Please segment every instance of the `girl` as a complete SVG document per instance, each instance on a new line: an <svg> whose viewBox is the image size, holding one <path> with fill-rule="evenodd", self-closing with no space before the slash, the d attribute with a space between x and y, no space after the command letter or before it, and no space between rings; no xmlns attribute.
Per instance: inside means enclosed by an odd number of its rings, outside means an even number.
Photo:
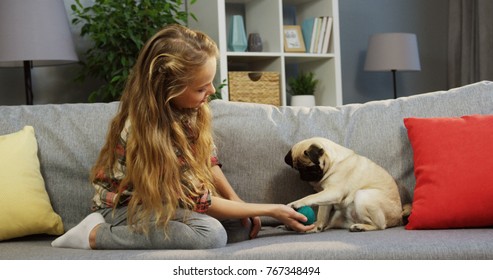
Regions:
<svg viewBox="0 0 493 280"><path fill-rule="evenodd" d="M305 217L286 205L245 203L238 197L220 169L212 137L211 116L207 102L208 97L216 91L212 83L216 70L218 51L216 44L206 35L179 25L168 25L152 37L145 45L140 53L122 96L118 113L112 120L106 141L91 172L91 180L95 190L92 207L95 211L66 233L52 242L52 246L89 249L201 249L222 247L229 243L255 238L260 228L260 216L270 216L276 218L292 229L303 232L314 228L300 223L306 221Z"/></svg>

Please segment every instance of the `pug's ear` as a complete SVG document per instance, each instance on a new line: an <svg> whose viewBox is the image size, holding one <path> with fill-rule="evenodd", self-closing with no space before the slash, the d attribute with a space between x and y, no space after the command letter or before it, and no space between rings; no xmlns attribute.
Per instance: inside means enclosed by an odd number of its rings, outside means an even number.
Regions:
<svg viewBox="0 0 493 280"><path fill-rule="evenodd" d="M318 147L317 145L313 144L308 148L308 149L304 151L305 156L307 156L314 164L319 165L320 161L319 162L320 157L324 154L324 151L322 147Z"/></svg>
<svg viewBox="0 0 493 280"><path fill-rule="evenodd" d="M286 155L284 159L286 163L292 167L293 167L293 164L292 153L290 149L289 151Z"/></svg>

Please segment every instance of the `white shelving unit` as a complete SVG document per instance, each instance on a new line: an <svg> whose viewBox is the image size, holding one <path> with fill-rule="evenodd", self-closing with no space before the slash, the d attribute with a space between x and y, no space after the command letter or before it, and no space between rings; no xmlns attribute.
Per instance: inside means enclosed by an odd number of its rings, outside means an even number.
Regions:
<svg viewBox="0 0 493 280"><path fill-rule="evenodd" d="M216 79L218 84L228 77L228 71L274 71L280 73L280 94L282 105L289 105L290 96L287 90L287 80L290 75L295 75L301 71L313 71L319 82L315 96L317 105L330 106L342 105L342 96L338 0L199 0L189 7L190 11L196 15L199 21L189 20L190 28L202 30L214 39L220 48L220 60ZM300 25L304 19L319 16L333 16L333 22L329 53L325 54L298 53L284 52L283 39L283 25ZM263 52L231 52L227 50L227 37L231 15L243 15L247 35L255 32L260 34L263 44ZM223 99L228 100L228 87L224 87L222 93Z"/></svg>

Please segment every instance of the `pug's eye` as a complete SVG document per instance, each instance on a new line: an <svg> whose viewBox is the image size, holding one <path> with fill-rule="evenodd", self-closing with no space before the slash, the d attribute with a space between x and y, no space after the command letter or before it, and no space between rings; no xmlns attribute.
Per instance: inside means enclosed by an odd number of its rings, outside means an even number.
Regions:
<svg viewBox="0 0 493 280"><path fill-rule="evenodd" d="M308 151L306 150L305 149L304 154L305 156L309 157Z"/></svg>

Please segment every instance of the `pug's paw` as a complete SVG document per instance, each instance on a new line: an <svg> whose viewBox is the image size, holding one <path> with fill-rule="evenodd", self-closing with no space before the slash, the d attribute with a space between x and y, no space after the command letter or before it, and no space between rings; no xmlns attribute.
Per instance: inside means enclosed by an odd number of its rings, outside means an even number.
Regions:
<svg viewBox="0 0 493 280"><path fill-rule="evenodd" d="M367 224L361 224L355 223L357 224L353 224L349 227L349 231L352 232L361 232L377 230L378 229L375 225Z"/></svg>
<svg viewBox="0 0 493 280"><path fill-rule="evenodd" d="M294 209L298 209L304 206L305 206L307 205L300 200L292 202L286 205L288 205L288 206Z"/></svg>
<svg viewBox="0 0 493 280"><path fill-rule="evenodd" d="M309 233L317 233L322 232L325 226L323 223L315 223L315 227L312 229L306 232Z"/></svg>

